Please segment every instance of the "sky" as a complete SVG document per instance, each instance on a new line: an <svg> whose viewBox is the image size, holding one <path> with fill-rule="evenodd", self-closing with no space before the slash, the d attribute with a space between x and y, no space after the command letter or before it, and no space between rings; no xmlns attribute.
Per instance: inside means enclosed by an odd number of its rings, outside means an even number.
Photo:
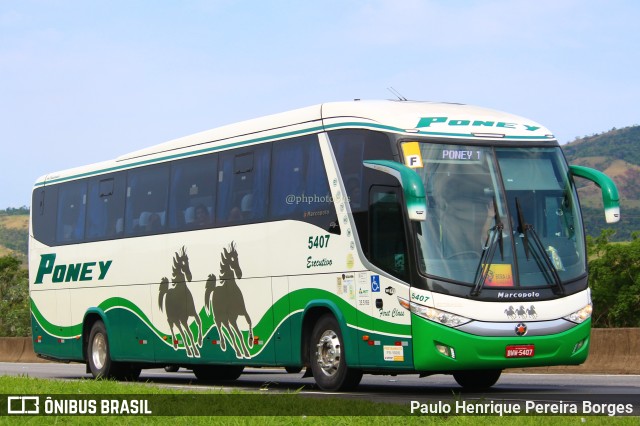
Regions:
<svg viewBox="0 0 640 426"><path fill-rule="evenodd" d="M335 0L310 1L288 0L196 0L174 1L140 0L0 0L0 121L2 156L0 171L0 208L30 206L33 183L47 173L110 159L135 150L230 123L330 101L394 98L390 86L410 100L459 102L502 110L529 118L550 128L561 143L617 128L640 124L640 2L635 0Z"/></svg>

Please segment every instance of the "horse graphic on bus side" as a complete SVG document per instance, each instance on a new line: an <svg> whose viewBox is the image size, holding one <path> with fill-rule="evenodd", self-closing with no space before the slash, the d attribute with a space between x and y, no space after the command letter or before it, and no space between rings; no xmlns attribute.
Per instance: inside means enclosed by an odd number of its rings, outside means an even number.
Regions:
<svg viewBox="0 0 640 426"><path fill-rule="evenodd" d="M223 248L220 264L220 278L219 282L214 274L209 274L205 288L205 311L207 315L212 315L220 337L220 349L226 352L227 342L231 345L237 358L250 358L249 348L253 348L254 340L252 322L246 308L243 295L236 281L242 278L242 271L239 264L238 255L235 242L232 241L228 248ZM166 277L162 278L160 285L158 303L160 310L165 312L172 336L172 344L175 351L179 349L176 331L181 335L187 356L199 358L203 339L203 327L201 319L195 308L193 297L186 283L193 281L186 250L184 246L174 256L172 269L173 273L171 283ZM249 323L249 331L246 344L237 322L240 315ZM198 331L197 340L189 325L189 320L192 316L196 320Z"/></svg>
<svg viewBox="0 0 640 426"><path fill-rule="evenodd" d="M163 277L160 284L158 302L160 310L163 311L163 304L167 316L167 320L171 331L174 350L178 350L178 341L174 330L177 329L183 339L185 349L188 357L200 357L200 353L197 347L202 347L203 338L202 329L202 322L195 308L193 297L187 285L192 279L192 274L189 265L189 261L184 245L180 251L176 252L173 261L171 286L167 277ZM198 333L197 342L188 324L190 317L194 317L196 321L198 329Z"/></svg>
<svg viewBox="0 0 640 426"><path fill-rule="evenodd" d="M253 347L254 339L251 319L246 309L244 298L235 278L242 279L242 271L239 264L238 253L235 244L232 240L228 248L223 248L220 264L220 285L217 285L217 280L214 274L209 275L205 288L205 310L208 315L212 315L220 337L220 346L222 351L226 351L226 341L228 340L235 352L236 358L250 358L249 348ZM244 317L249 325L249 331L246 345L242 333L237 324L237 321L240 316Z"/></svg>

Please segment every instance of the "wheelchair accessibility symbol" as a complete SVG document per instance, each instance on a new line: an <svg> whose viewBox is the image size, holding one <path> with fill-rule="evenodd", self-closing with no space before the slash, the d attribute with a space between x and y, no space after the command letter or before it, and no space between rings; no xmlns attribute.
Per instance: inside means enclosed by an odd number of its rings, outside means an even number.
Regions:
<svg viewBox="0 0 640 426"><path fill-rule="evenodd" d="M373 275L370 277L371 283L371 291L374 292L380 292L380 279L379 275Z"/></svg>

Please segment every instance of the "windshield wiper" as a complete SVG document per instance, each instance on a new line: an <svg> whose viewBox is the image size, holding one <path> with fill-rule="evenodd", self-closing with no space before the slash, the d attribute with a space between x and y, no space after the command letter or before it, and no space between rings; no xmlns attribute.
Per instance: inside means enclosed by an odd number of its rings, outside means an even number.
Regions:
<svg viewBox="0 0 640 426"><path fill-rule="evenodd" d="M543 273L550 272L551 277L558 290L562 296L566 293L557 269L547 255L539 236L532 224L525 223L518 198L516 196L515 201L519 225L518 223L520 235L523 239L523 246L528 261L531 254L534 258L535 262ZM532 254L530 250L529 232L531 234L533 242L534 242L533 247L537 249L538 255ZM542 263L547 267L546 271L541 264Z"/></svg>
<svg viewBox="0 0 640 426"><path fill-rule="evenodd" d="M496 246L500 246L501 259L504 259L503 231L504 227L499 214L495 197L494 200L494 209L496 225L491 229L490 235L488 235L479 262L476 272L474 282L474 286L471 292L471 296L478 296L480 293L488 276L493 260L495 254ZM482 265L486 262L488 263L484 266Z"/></svg>

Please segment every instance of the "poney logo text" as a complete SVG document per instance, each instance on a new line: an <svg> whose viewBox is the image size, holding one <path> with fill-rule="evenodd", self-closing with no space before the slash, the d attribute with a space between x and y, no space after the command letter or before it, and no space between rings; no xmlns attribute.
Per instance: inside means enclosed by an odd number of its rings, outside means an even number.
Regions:
<svg viewBox="0 0 640 426"><path fill-rule="evenodd" d="M112 260L102 261L94 261L81 263L61 264L56 264L56 254L42 254L34 284L42 284L46 275L51 275L51 281L55 283L85 281L91 281L97 278L97 280L103 280L107 274L112 263Z"/></svg>

